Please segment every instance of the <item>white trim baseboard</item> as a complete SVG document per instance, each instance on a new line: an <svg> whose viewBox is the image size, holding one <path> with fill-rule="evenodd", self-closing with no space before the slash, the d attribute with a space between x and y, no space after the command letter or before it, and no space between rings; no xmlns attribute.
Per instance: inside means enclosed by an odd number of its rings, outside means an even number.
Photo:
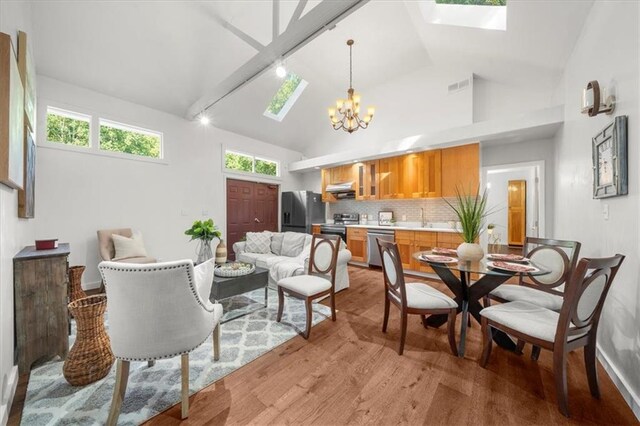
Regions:
<svg viewBox="0 0 640 426"><path fill-rule="evenodd" d="M640 397L636 394L633 391L627 382L603 350L599 344L597 344L597 356L604 368L623 397L632 410L637 419L640 421Z"/></svg>
<svg viewBox="0 0 640 426"><path fill-rule="evenodd" d="M7 389L5 391L7 392L7 396L4 401L0 401L0 425L6 425L8 421L11 408L17 387L18 381L18 369L17 365L13 365L8 375Z"/></svg>

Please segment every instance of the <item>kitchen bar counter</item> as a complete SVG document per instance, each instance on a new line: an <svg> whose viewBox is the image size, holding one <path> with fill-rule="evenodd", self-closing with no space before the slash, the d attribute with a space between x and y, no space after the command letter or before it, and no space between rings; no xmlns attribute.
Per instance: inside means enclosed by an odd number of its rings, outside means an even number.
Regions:
<svg viewBox="0 0 640 426"><path fill-rule="evenodd" d="M379 229L392 230L420 231L429 232L457 233L461 232L457 229L447 228L423 227L417 226L405 226L401 225L393 226L369 225L360 224L356 225L345 225L349 228Z"/></svg>

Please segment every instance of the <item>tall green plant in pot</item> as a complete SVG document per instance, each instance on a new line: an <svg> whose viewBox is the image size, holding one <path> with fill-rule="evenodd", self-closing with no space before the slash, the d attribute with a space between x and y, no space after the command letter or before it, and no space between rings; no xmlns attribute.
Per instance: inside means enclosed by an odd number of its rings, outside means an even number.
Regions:
<svg viewBox="0 0 640 426"><path fill-rule="evenodd" d="M444 200L452 209L456 214L461 225L462 229L460 234L464 242L457 247L458 258L463 261L480 261L484 256L484 252L478 241L483 228L485 218L492 212L487 210L487 192L485 189L481 194L478 188L473 196L463 192L460 188L456 187L456 206L445 198Z"/></svg>
<svg viewBox="0 0 640 426"><path fill-rule="evenodd" d="M194 221L192 227L185 231L185 235L191 236L191 241L196 240L198 241L196 265L205 262L213 257L213 254L211 246L211 241L215 238L221 239L221 232L214 223L212 219L209 219L205 221L198 220Z"/></svg>

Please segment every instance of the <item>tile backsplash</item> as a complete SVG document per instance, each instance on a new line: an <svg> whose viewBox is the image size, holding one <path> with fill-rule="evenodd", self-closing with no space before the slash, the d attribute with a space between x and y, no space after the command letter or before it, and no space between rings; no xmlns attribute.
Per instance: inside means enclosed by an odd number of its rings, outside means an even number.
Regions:
<svg viewBox="0 0 640 426"><path fill-rule="evenodd" d="M399 221L416 222L420 221L421 209L424 209L424 221L437 222L445 222L458 219L449 205L441 198L435 198L433 199L398 200L363 201L353 200L343 200L333 203L328 203L327 214L327 219L331 220L334 213L352 213L367 214L369 220L377 220L379 211L393 211L395 220ZM457 199L453 198L446 199L455 205ZM401 216L406 215L405 221Z"/></svg>

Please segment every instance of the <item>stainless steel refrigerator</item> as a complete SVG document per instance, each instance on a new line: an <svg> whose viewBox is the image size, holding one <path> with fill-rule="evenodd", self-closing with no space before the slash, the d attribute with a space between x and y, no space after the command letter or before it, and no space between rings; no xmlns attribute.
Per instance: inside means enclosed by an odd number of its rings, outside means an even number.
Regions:
<svg viewBox="0 0 640 426"><path fill-rule="evenodd" d="M289 231L294 232L311 233L311 227L313 223L325 223L325 205L322 201L321 194L308 191L290 191L282 193L282 209L281 232Z"/></svg>

